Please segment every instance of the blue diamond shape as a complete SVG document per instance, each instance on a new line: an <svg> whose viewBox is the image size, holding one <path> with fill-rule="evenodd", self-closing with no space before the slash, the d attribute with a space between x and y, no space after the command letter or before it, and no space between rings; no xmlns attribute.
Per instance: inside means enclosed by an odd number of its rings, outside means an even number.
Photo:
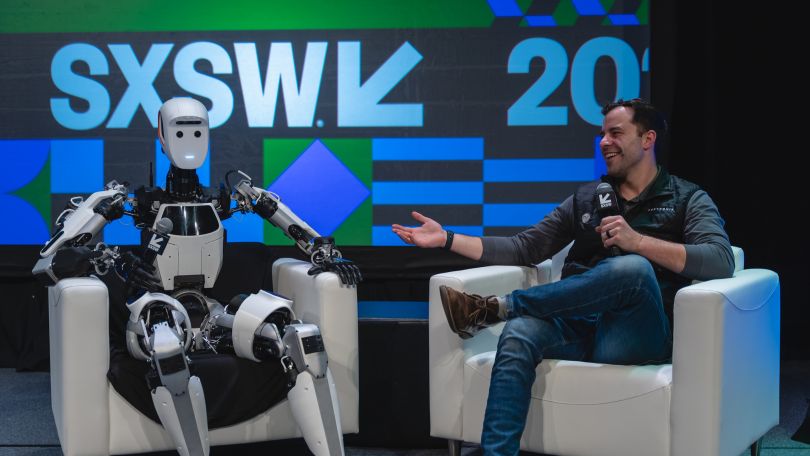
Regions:
<svg viewBox="0 0 810 456"><path fill-rule="evenodd" d="M269 190L279 195L282 201L300 217L322 235L330 235L370 194L369 189L319 140L315 140L297 160L268 187Z"/></svg>

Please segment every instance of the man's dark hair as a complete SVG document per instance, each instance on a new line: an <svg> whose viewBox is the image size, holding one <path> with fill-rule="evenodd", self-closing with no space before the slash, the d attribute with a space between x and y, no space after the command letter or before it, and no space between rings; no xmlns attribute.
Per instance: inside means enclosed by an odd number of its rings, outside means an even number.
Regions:
<svg viewBox="0 0 810 456"><path fill-rule="evenodd" d="M640 128L639 135L653 129L657 134L659 139L663 137L667 131L667 123L663 115L652 105L640 98L636 98L629 100L620 99L605 105L602 109L602 114L605 115L614 109L621 107L633 108L633 115L632 122Z"/></svg>

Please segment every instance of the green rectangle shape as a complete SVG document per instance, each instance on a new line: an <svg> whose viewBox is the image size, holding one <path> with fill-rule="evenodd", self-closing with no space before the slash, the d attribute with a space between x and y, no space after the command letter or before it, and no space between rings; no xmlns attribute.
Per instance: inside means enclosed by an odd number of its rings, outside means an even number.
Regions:
<svg viewBox="0 0 810 456"><path fill-rule="evenodd" d="M372 243L372 200L370 196L332 233L338 247L347 245L358 246L370 246Z"/></svg>
<svg viewBox="0 0 810 456"><path fill-rule="evenodd" d="M49 154L44 165L37 175L28 183L22 187L10 193L17 196L31 204L43 218L46 227L50 228L51 224L52 205L50 179L51 181L51 159Z"/></svg>
<svg viewBox="0 0 810 456"><path fill-rule="evenodd" d="M407 2L370 0L351 0L338 2L331 0L311 0L306 2L243 0L224 2L217 0L199 0L191 4L151 0L131 2L115 2L96 0L65 1L61 0L3 0L0 4L0 33L130 32L183 31L279 30L378 29L490 27L494 16L486 0L411 0Z"/></svg>
<svg viewBox="0 0 810 456"><path fill-rule="evenodd" d="M262 187L267 188L315 141L311 138L305 139L265 139L263 142L263 176Z"/></svg>
<svg viewBox="0 0 810 456"><path fill-rule="evenodd" d="M370 189L373 181L372 142L371 138L334 138L330 139L321 139L324 145L362 182ZM311 138L297 139L282 139L270 138L263 141L263 186L267 189L316 139ZM337 245L372 245L372 201L370 196L357 207L331 234L335 239ZM286 237L281 230L265 222L263 231L265 245L294 245L293 241Z"/></svg>
<svg viewBox="0 0 810 456"><path fill-rule="evenodd" d="M313 138L303 139L297 139L265 139L263 142L263 176L262 187L266 188L282 174L313 142ZM294 245L293 241L285 236L283 232L269 223L265 221L263 225L264 243L268 245Z"/></svg>
<svg viewBox="0 0 810 456"><path fill-rule="evenodd" d="M373 170L372 157L372 142L370 138L364 138L360 139L322 139L323 144L342 162L352 171L355 176L359 179L370 189L372 185L372 174Z"/></svg>

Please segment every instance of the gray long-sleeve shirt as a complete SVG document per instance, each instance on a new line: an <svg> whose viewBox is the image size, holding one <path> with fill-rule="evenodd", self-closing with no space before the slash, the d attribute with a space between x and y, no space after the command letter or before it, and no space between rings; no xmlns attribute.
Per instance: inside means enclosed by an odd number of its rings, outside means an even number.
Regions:
<svg viewBox="0 0 810 456"><path fill-rule="evenodd" d="M688 201L685 215L683 239L686 251L686 264L680 275L690 279L705 280L729 277L733 274L734 260L728 237L723 227L724 223L714 202L704 190L697 190ZM483 253L481 261L491 264L526 265L536 264L549 258L575 238L573 196L568 198L542 220L528 229L511 237L482 237Z"/></svg>

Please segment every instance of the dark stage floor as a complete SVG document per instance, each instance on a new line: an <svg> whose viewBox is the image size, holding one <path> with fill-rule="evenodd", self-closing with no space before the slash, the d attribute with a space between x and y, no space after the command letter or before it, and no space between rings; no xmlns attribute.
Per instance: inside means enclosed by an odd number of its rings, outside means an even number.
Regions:
<svg viewBox="0 0 810 456"><path fill-rule="evenodd" d="M19 373L11 369L0 369L0 456L15 455L59 455L61 452L50 408L49 374L40 372ZM810 362L784 362L782 366L780 424L765 435L763 456L789 456L810 455L810 445L794 441L789 438L803 421L810 397ZM212 455L228 455L275 454L279 455L308 454L301 441L286 441L237 446L212 448ZM438 456L447 454L446 449L409 449L348 447L347 454L353 456ZM480 449L474 446L466 446L461 453L466 456L480 455Z"/></svg>

